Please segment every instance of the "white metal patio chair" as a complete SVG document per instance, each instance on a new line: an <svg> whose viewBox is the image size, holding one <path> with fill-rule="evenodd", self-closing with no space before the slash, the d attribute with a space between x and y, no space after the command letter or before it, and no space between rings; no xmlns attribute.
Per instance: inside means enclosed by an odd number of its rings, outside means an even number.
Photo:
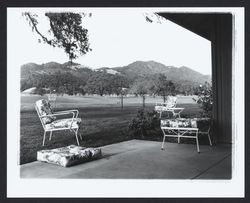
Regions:
<svg viewBox="0 0 250 203"><path fill-rule="evenodd" d="M181 118L180 113L185 109L183 108L178 108L176 107L177 103L177 97L173 96L168 96L167 99L168 100L164 103L156 103L155 107L155 111L159 113L160 115L159 117L161 118L163 112L171 112L176 119L177 115L180 119Z"/></svg>
<svg viewBox="0 0 250 203"><path fill-rule="evenodd" d="M43 127L44 131L43 140L43 147L45 143L46 133L50 131L50 135L49 139L50 141L52 137L52 133L55 131L69 130L75 134L76 139L78 146L79 144L78 135L78 131L80 126L81 120L81 118L78 118L79 112L78 110L70 110L55 112L53 112L48 101L44 99L43 99L36 101L35 108L36 110ZM57 117L62 116L64 115L73 115L69 118L57 119ZM80 133L80 137L82 141L82 137Z"/></svg>

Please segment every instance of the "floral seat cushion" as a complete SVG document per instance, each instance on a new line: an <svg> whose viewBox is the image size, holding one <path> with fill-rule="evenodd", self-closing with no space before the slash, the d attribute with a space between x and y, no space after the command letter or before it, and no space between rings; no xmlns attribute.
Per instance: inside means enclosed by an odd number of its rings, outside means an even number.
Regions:
<svg viewBox="0 0 250 203"><path fill-rule="evenodd" d="M42 116L53 114L53 112L51 108L50 104L47 100L43 99L36 101L36 106L38 111L41 117ZM52 122L57 119L56 118L55 116L49 116L41 118L44 124L47 124Z"/></svg>
<svg viewBox="0 0 250 203"><path fill-rule="evenodd" d="M166 111L170 108L172 108L176 105L170 104L166 104L168 103L160 105L155 106L155 111L159 112L162 111Z"/></svg>
<svg viewBox="0 0 250 203"><path fill-rule="evenodd" d="M189 119L184 118L180 118L178 119L167 119L161 120L161 127L165 127L180 128L198 128L200 130L207 130L210 126L210 119L208 118L187 118Z"/></svg>
<svg viewBox="0 0 250 203"><path fill-rule="evenodd" d="M71 128L69 127L76 129L74 128L78 128L80 123L81 123L81 118L74 118L72 123L72 118L67 118L69 119L62 119L56 120L52 122L45 125L45 129L48 130L58 128Z"/></svg>
<svg viewBox="0 0 250 203"><path fill-rule="evenodd" d="M100 148L87 148L79 146L71 145L70 146L48 150L42 150L37 152L37 160L40 161L59 165L65 167L67 167L78 164L97 159L102 157L102 152Z"/></svg>

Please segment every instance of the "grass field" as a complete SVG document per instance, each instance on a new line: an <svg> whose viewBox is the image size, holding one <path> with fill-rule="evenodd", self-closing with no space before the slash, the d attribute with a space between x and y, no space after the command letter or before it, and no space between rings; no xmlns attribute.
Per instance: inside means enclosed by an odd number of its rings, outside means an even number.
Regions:
<svg viewBox="0 0 250 203"><path fill-rule="evenodd" d="M121 110L119 98L113 97L87 96L58 96L55 105L55 111L60 110L75 109L79 109L79 115L82 119L82 122L80 132L83 136L83 140L79 142L81 146L91 147L95 147L123 141L133 139L133 134L129 131L128 126L129 121L134 117L142 105L142 101L140 97L132 97L124 98L124 108ZM46 136L45 146L42 147L43 129L34 107L35 101L41 98L48 98L45 96L41 96L33 95L31 96L21 96L21 121L20 144L20 164L31 162L36 160L36 151L43 149L48 149L65 146L72 144L76 144L76 142L74 134L68 131L64 131L54 132L51 142ZM197 104L192 99L192 97L186 97L178 97L178 102L177 106L185 108L182 114L183 117L196 117L200 115L201 110ZM152 97L146 97L146 110L153 111L155 102L160 102L163 100L159 97L154 98ZM146 138L148 139L159 140L163 138L159 128L159 132Z"/></svg>

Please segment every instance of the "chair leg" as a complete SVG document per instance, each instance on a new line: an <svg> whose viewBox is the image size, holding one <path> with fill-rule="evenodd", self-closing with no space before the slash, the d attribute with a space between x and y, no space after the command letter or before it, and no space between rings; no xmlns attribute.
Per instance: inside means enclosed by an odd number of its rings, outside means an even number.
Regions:
<svg viewBox="0 0 250 203"><path fill-rule="evenodd" d="M50 131L50 136L49 140L51 140L52 136L52 132L54 131Z"/></svg>
<svg viewBox="0 0 250 203"><path fill-rule="evenodd" d="M172 112L171 110L173 117L174 118L176 119L177 113L176 114L173 110Z"/></svg>
<svg viewBox="0 0 250 203"><path fill-rule="evenodd" d="M212 146L212 142L210 137L210 133L208 133L208 137L209 141L211 147Z"/></svg>
<svg viewBox="0 0 250 203"><path fill-rule="evenodd" d="M162 130L163 134L163 140L161 146L161 150L163 150L164 146L164 144L166 137L164 130Z"/></svg>
<svg viewBox="0 0 250 203"><path fill-rule="evenodd" d="M82 140L82 136L80 132L79 135L81 140Z"/></svg>
<svg viewBox="0 0 250 203"><path fill-rule="evenodd" d="M80 139L81 140L82 140L82 136L80 132L79 133L80 128L79 126L78 131L78 132Z"/></svg>
<svg viewBox="0 0 250 203"><path fill-rule="evenodd" d="M78 129L76 129L75 134L78 146L79 146L79 142L77 132L78 134Z"/></svg>
<svg viewBox="0 0 250 203"><path fill-rule="evenodd" d="M45 142L46 131L44 131L43 141L43 145L41 146L44 146Z"/></svg>
<svg viewBox="0 0 250 203"><path fill-rule="evenodd" d="M164 148L164 144L166 136L164 134L163 142L162 143L161 150L165 149Z"/></svg>
<svg viewBox="0 0 250 203"><path fill-rule="evenodd" d="M198 130L196 133L196 140L197 148L197 152L200 153L199 145L198 134Z"/></svg>
<svg viewBox="0 0 250 203"><path fill-rule="evenodd" d="M177 137L178 141L178 144L180 144L180 134L178 129L178 139Z"/></svg>
<svg viewBox="0 0 250 203"><path fill-rule="evenodd" d="M181 118L180 113L179 111L178 115L180 119Z"/></svg>

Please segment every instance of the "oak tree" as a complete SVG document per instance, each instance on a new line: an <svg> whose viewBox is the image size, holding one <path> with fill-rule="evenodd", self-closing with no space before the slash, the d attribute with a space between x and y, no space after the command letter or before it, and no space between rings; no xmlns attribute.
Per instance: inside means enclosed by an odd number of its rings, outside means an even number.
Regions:
<svg viewBox="0 0 250 203"><path fill-rule="evenodd" d="M72 65L72 60L76 58L80 55L84 55L91 50L89 46L88 35L88 30L81 26L82 22L82 18L88 15L84 13L81 14L69 12L61 13L56 13L48 12L44 14L49 20L49 28L48 32L53 37L49 38L40 32L38 28L39 23L37 19L38 15L28 12L22 13L26 18L31 26L33 31L34 31L42 38L38 40L40 42L42 41L54 47L58 47L64 49L70 60Z"/></svg>
<svg viewBox="0 0 250 203"><path fill-rule="evenodd" d="M150 88L153 93L154 91L154 94L159 95L163 97L163 101L165 104L166 98L169 95L173 95L175 93L175 89L176 89L175 85L171 80L167 80L167 77L163 74L158 74L160 75L156 76L153 86Z"/></svg>

